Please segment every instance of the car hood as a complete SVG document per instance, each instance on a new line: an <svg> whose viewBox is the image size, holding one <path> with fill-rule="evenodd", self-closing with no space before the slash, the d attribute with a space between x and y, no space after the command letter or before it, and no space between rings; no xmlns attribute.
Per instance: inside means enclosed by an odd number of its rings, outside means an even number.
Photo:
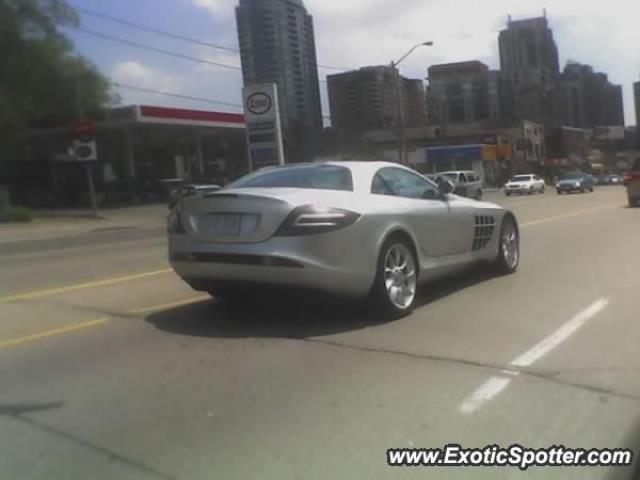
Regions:
<svg viewBox="0 0 640 480"><path fill-rule="evenodd" d="M480 201L466 197L450 194L450 197L455 197L456 200L462 203L481 209L490 209L505 210L505 208L501 206L494 203L484 201Z"/></svg>

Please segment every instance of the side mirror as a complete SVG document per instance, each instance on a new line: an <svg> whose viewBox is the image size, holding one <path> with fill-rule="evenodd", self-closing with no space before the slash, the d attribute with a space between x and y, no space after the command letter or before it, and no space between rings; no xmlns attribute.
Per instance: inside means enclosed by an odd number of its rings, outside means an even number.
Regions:
<svg viewBox="0 0 640 480"><path fill-rule="evenodd" d="M449 194L453 192L455 188L454 184L450 181L448 180L444 180L438 183L438 190L441 195L444 195Z"/></svg>

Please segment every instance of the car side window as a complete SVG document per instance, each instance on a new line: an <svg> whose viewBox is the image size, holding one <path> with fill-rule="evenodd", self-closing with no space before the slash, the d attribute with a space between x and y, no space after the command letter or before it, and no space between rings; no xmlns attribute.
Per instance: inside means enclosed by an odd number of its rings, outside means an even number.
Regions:
<svg viewBox="0 0 640 480"><path fill-rule="evenodd" d="M381 182L387 185L390 190L392 195L408 198L421 199L434 199L440 197L437 187L433 184L420 176L409 171L403 169L391 167L387 167L380 170L374 178L372 189L372 193L383 193L374 191L377 184L376 177L379 177Z"/></svg>
<svg viewBox="0 0 640 480"><path fill-rule="evenodd" d="M475 174L476 173L469 173L468 172L467 177L468 182L476 182L478 179Z"/></svg>
<svg viewBox="0 0 640 480"><path fill-rule="evenodd" d="M381 175L378 172L374 177L372 182L371 193L375 194L384 195L394 195L394 193L391 189L389 185Z"/></svg>
<svg viewBox="0 0 640 480"><path fill-rule="evenodd" d="M467 179L466 175L464 173L460 173L459 176L459 182L462 183L467 183L468 180Z"/></svg>

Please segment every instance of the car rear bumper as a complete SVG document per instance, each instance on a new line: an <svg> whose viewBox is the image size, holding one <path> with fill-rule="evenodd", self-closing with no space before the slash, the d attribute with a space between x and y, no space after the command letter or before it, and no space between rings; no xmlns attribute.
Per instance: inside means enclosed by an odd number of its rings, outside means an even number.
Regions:
<svg viewBox="0 0 640 480"><path fill-rule="evenodd" d="M171 266L179 276L197 290L213 290L217 287L263 285L277 287L299 287L349 297L362 297L368 293L374 281L376 265L376 256L339 247L341 242L328 235L297 237L272 238L264 242L249 244L230 244L197 242L184 235L171 234L169 240L169 258Z"/></svg>
<svg viewBox="0 0 640 480"><path fill-rule="evenodd" d="M588 188L586 187L577 187L573 185L561 185L556 187L558 191L566 192L570 192L583 191L581 190Z"/></svg>

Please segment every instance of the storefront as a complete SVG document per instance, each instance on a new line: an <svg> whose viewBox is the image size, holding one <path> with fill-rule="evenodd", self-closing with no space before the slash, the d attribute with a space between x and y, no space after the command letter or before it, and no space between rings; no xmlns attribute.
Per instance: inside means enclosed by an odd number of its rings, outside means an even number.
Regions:
<svg viewBox="0 0 640 480"><path fill-rule="evenodd" d="M162 179L182 179L188 182L225 184L249 171L245 143L245 125L243 115L239 114L136 105L107 110L101 117L90 120L91 134L96 140L98 161L93 164L92 169L99 199L105 204L153 200L161 195ZM30 130L24 138L22 154L12 165L9 185L13 198L28 204L77 204L86 202L86 184L82 167L69 156L69 147L78 134L73 125L51 128Z"/></svg>

